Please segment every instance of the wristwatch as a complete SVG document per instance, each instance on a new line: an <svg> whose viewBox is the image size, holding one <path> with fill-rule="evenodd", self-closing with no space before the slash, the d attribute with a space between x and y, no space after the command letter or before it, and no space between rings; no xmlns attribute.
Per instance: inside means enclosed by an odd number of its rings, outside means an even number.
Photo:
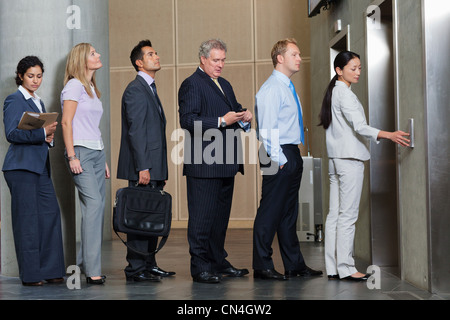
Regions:
<svg viewBox="0 0 450 320"><path fill-rule="evenodd" d="M78 158L77 159L76 155L72 156L69 157L68 155L67 159L70 161L77 160Z"/></svg>
<svg viewBox="0 0 450 320"><path fill-rule="evenodd" d="M221 122L220 126L223 128L227 126L225 119L223 117L221 118Z"/></svg>

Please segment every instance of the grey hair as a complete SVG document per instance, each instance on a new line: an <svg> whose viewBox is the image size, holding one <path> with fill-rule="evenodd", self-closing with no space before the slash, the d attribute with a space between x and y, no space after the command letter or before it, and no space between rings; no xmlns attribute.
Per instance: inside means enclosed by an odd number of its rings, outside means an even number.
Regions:
<svg viewBox="0 0 450 320"><path fill-rule="evenodd" d="M219 39L210 39L206 41L205 41L200 45L199 52L199 59L201 59L201 57L209 58L211 50L214 49L222 50L226 52L227 52L227 48L226 43Z"/></svg>

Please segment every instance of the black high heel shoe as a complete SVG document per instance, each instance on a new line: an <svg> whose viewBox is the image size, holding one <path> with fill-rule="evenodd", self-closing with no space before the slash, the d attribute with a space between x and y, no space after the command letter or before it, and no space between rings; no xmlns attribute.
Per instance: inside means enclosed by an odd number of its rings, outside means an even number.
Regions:
<svg viewBox="0 0 450 320"><path fill-rule="evenodd" d="M342 278L342 280L345 280L357 282L363 282L368 280L371 275L369 274L365 274L365 275L361 277L357 277L349 276Z"/></svg>
<svg viewBox="0 0 450 320"><path fill-rule="evenodd" d="M86 280L88 284L104 284L105 282L105 277L103 276L102 275L100 279L92 279L91 277L87 277Z"/></svg>

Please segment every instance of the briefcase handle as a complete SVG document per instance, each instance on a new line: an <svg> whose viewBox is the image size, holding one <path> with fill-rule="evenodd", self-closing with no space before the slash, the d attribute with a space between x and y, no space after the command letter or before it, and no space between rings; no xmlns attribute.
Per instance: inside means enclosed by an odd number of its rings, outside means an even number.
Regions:
<svg viewBox="0 0 450 320"><path fill-rule="evenodd" d="M125 246L131 250L136 253L147 257L153 255L154 255L160 251L165 244L168 238L168 235L162 237L157 248L154 252L148 253L150 252L143 252L136 249L132 247L126 242L125 242L115 229L114 231L119 238Z"/></svg>

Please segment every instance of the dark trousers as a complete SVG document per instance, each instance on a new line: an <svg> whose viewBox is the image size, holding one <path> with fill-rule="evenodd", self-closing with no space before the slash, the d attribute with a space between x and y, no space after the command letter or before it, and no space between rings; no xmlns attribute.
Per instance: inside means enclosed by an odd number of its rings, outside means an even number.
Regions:
<svg viewBox="0 0 450 320"><path fill-rule="evenodd" d="M261 200L254 223L253 244L253 269L258 270L274 269L272 257L272 245L275 234L277 234L280 251L285 271L300 270L304 268L305 264L297 236L296 229L296 224L298 213L298 195L303 169L303 160L297 145L282 145L283 152L288 160L284 167L275 174L263 176Z"/></svg>
<svg viewBox="0 0 450 320"><path fill-rule="evenodd" d="M144 256L133 251L127 248L127 254L126 259L128 263L125 269L125 273L127 277L129 277L143 271L152 269L152 268L157 266L156 261L155 255ZM150 237L128 234L127 235L127 243L132 247L138 251L143 252L153 252L157 249L158 237ZM145 188L155 188L161 191L164 187L165 183L164 181L150 181L150 183L145 186L141 185L140 187ZM129 181L129 186L136 186L136 181Z"/></svg>
<svg viewBox="0 0 450 320"><path fill-rule="evenodd" d="M27 171L14 170L4 172L5 179L11 192L11 204L12 226L20 279L24 282L38 282L44 280L65 277L65 269L62 236L60 212L52 181L47 170L41 175Z"/></svg>
<svg viewBox="0 0 450 320"><path fill-rule="evenodd" d="M191 275L194 276L204 271L213 272L222 270L232 266L226 259L228 255L224 248L227 229L230 215L234 185L234 177L228 178L195 178L187 176L187 195L189 215L188 228L188 235L189 249L191 257Z"/></svg>

